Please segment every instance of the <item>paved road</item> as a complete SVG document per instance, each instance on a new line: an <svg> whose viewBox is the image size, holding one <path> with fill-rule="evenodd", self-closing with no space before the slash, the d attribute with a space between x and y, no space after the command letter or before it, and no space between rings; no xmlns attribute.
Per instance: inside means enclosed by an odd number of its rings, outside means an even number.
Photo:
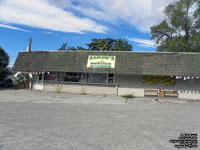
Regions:
<svg viewBox="0 0 200 150"><path fill-rule="evenodd" d="M173 144L168 142L171 139L177 139L181 133L198 133L200 136L200 103L196 102L184 103L167 103L152 101L131 100L125 103L125 100L119 97L109 97L81 95L74 95L24 90L15 91L9 90L0 91L0 150L145 150L149 149L156 150L171 150L176 149Z"/></svg>

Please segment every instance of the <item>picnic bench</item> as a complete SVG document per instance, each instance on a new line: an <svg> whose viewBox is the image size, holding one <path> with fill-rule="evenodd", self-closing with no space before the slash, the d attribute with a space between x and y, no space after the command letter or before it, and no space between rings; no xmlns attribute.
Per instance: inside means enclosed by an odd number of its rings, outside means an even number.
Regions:
<svg viewBox="0 0 200 150"><path fill-rule="evenodd" d="M178 97L178 91L174 90L166 90L162 89L164 90L159 89L161 90L151 89L145 89L144 92L144 96L154 97L158 97L162 98L167 97Z"/></svg>
<svg viewBox="0 0 200 150"><path fill-rule="evenodd" d="M153 96L154 98L154 96L158 97L158 90L150 89L145 89L144 92L144 96Z"/></svg>
<svg viewBox="0 0 200 150"><path fill-rule="evenodd" d="M164 90L164 96L167 97L178 97L178 91L174 90Z"/></svg>

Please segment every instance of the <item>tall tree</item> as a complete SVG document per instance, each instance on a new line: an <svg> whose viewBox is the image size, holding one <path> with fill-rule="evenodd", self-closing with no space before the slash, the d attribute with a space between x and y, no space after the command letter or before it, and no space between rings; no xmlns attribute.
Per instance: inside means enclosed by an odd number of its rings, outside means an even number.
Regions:
<svg viewBox="0 0 200 150"><path fill-rule="evenodd" d="M9 74L9 72L7 68L7 67L9 63L9 57L7 53L6 53L2 47L0 47L0 83L2 83L7 75Z"/></svg>
<svg viewBox="0 0 200 150"><path fill-rule="evenodd" d="M110 38L98 39L97 38L91 39L91 43L86 44L88 47L88 49L82 48L84 47L76 46L78 47L71 46L67 46L67 43L63 43L63 45L57 50L89 50L106 51L132 51L132 45L128 43L128 41L124 39L113 39L109 37Z"/></svg>
<svg viewBox="0 0 200 150"><path fill-rule="evenodd" d="M76 46L78 47L75 49L80 50L88 50L80 46Z"/></svg>
<svg viewBox="0 0 200 150"><path fill-rule="evenodd" d="M151 28L152 39L155 39L158 46L157 51L181 52L200 52L200 0L179 0L173 2L166 7L164 11L165 15L165 18L159 25L153 26Z"/></svg>
<svg viewBox="0 0 200 150"><path fill-rule="evenodd" d="M92 42L88 44L85 45L87 45L89 50L105 51L109 51L108 50L112 51L116 48L115 47L117 41L116 40L111 38L99 39L94 38L94 39L91 40Z"/></svg>
<svg viewBox="0 0 200 150"><path fill-rule="evenodd" d="M73 46L70 46L66 49L69 50L77 50L77 48Z"/></svg>
<svg viewBox="0 0 200 150"><path fill-rule="evenodd" d="M68 46L67 42L65 43L61 44L63 45L57 50L87 50L85 48L78 46L76 47L72 46Z"/></svg>
<svg viewBox="0 0 200 150"><path fill-rule="evenodd" d="M132 51L132 45L128 43L128 41L124 39L118 39L116 43L115 50L116 51Z"/></svg>
<svg viewBox="0 0 200 150"><path fill-rule="evenodd" d="M62 44L62 46L57 50L68 50L67 46L68 44L66 43L68 42Z"/></svg>
<svg viewBox="0 0 200 150"><path fill-rule="evenodd" d="M92 42L88 44L85 45L87 45L89 50L105 51L131 51L132 49L132 45L128 43L129 42L124 39L114 39L110 38L100 39L96 39L96 38L91 40Z"/></svg>

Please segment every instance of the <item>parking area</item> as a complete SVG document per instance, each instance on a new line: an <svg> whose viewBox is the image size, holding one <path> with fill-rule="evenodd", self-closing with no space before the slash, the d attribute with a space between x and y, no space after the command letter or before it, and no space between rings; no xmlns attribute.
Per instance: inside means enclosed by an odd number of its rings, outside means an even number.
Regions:
<svg viewBox="0 0 200 150"><path fill-rule="evenodd" d="M169 142L170 139L178 139L181 133L187 133L200 134L200 102L162 102L135 98L127 101L120 97L95 96L85 95L77 95L25 90L0 90L0 150L74 150L145 150L149 149L158 150L174 150L174 144Z"/></svg>

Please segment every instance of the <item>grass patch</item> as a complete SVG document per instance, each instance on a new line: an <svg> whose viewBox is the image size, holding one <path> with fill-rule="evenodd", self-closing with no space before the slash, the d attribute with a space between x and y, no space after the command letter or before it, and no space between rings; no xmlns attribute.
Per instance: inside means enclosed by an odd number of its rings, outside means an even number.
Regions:
<svg viewBox="0 0 200 150"><path fill-rule="evenodd" d="M156 98L155 101L158 102L160 101Z"/></svg>
<svg viewBox="0 0 200 150"><path fill-rule="evenodd" d="M128 99L130 99L135 98L135 96L131 94L127 95L123 95L122 97L126 99L125 103L129 102L128 101Z"/></svg>
<svg viewBox="0 0 200 150"><path fill-rule="evenodd" d="M136 97L133 95L123 95L122 97L126 99L131 99Z"/></svg>

